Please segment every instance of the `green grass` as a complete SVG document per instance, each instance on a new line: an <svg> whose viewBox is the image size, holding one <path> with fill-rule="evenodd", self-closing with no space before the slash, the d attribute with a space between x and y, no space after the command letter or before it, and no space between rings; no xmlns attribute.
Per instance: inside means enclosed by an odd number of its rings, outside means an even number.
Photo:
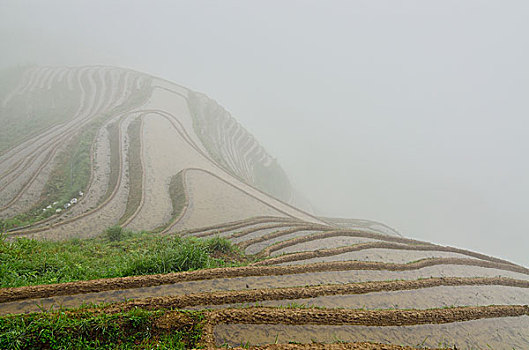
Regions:
<svg viewBox="0 0 529 350"><path fill-rule="evenodd" d="M138 233L122 230L116 234L116 228L110 228L106 235L96 238L82 240L78 239L56 242L34 240L23 238L12 241L0 238L0 287L10 287L67 282L81 280L176 272L226 266L238 266L244 263L245 259L239 251L227 240L217 237L208 239L182 238L175 236L165 236L144 232Z"/></svg>
<svg viewBox="0 0 529 350"><path fill-rule="evenodd" d="M0 348L5 349L182 349L198 347L202 335L203 313L199 312L159 310L149 311L142 309L134 309L130 311L110 314L96 310L79 310L0 317ZM160 322L169 317L174 321L169 324Z"/></svg>

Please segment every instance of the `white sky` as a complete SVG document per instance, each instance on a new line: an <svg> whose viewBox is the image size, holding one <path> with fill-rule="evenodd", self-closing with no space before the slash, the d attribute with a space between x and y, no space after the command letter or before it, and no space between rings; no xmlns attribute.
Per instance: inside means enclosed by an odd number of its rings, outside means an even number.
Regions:
<svg viewBox="0 0 529 350"><path fill-rule="evenodd" d="M127 67L160 76L209 95L230 111L279 160L298 189L308 197L321 214L378 220L393 226L407 236L481 251L529 266L529 161L529 2L504 0L410 1L228 1L42 1L0 0L0 67L31 63L46 65L106 64Z"/></svg>

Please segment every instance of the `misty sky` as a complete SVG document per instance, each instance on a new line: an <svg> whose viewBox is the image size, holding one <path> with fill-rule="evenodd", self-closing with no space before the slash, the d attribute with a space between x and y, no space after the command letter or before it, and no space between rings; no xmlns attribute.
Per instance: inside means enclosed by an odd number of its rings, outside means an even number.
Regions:
<svg viewBox="0 0 529 350"><path fill-rule="evenodd" d="M279 160L294 184L323 215L371 219L384 222L410 237L477 250L529 266L529 19L529 0L352 1L49 1L0 0L0 68L19 64L66 65L102 64L127 67L159 76L210 95L234 115Z"/></svg>

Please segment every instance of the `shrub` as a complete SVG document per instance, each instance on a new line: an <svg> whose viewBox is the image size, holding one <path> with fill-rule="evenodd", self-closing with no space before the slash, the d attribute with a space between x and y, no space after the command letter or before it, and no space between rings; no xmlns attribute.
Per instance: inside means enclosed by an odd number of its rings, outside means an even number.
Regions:
<svg viewBox="0 0 529 350"><path fill-rule="evenodd" d="M113 242L120 241L122 240L123 236L123 228L117 225L113 226L112 226L106 229L105 234L108 239Z"/></svg>
<svg viewBox="0 0 529 350"><path fill-rule="evenodd" d="M231 242L228 240L224 238L217 236L215 237L207 240L206 242L206 246L209 252L212 253L216 252L225 253L229 253L233 251L234 249Z"/></svg>
<svg viewBox="0 0 529 350"><path fill-rule="evenodd" d="M203 245L195 243L191 241L183 241L178 240L176 244L166 243L166 245L158 248L156 251L151 250L138 255L130 259L123 273L125 275L139 275L163 273L176 272L208 268L213 264L207 250Z"/></svg>

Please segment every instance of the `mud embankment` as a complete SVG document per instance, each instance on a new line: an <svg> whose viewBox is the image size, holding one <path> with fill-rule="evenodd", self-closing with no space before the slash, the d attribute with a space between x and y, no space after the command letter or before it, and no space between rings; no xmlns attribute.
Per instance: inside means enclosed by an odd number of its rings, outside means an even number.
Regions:
<svg viewBox="0 0 529 350"><path fill-rule="evenodd" d="M415 270L436 265L455 265L485 267L529 275L529 271L526 268L473 259L443 258L433 258L406 264L398 264L352 261L325 263L318 263L307 265L281 266L249 266L233 268L219 268L176 273L103 279L55 284L0 289L0 303L19 300L88 293L113 290L117 290L156 286L181 282L240 277L259 276L276 276L317 272L360 270L376 270L399 271Z"/></svg>
<svg viewBox="0 0 529 350"><path fill-rule="evenodd" d="M354 342L356 343L340 343L334 344L320 344L316 343L308 344L272 344L264 346L238 347L232 349L235 350L240 350L244 349L257 350L280 350L284 349L289 350L416 350L420 348L378 343ZM437 349L430 348L430 350L435 350Z"/></svg>
<svg viewBox="0 0 529 350"><path fill-rule="evenodd" d="M172 296L141 299L115 305L120 308L126 310L137 307L148 309L171 308L181 308L210 305L222 305L240 303L248 303L272 300L299 299L306 299L332 295L340 295L363 294L377 292L385 292L422 289L443 286L504 286L524 288L529 288L529 281L518 280L498 277L499 278L436 278L408 281L389 281L354 283L343 285L331 285L304 287L268 289L245 290L187 294Z"/></svg>
<svg viewBox="0 0 529 350"><path fill-rule="evenodd" d="M260 216L231 222L222 224L215 225L194 229L182 231L182 235L193 235L198 237L212 235L242 228L250 226L256 225L264 223L296 223L301 221L292 218L288 218L271 216Z"/></svg>
<svg viewBox="0 0 529 350"><path fill-rule="evenodd" d="M276 324L299 325L307 324L320 325L354 325L377 326L399 326L429 324L438 324L467 321L488 318L514 317L529 315L529 305L515 305L509 306L495 305L493 306L459 307L453 308L418 310L354 310L332 309L287 309L265 308L230 309L211 311L208 317L209 321L214 324L224 323L231 324Z"/></svg>
<svg viewBox="0 0 529 350"><path fill-rule="evenodd" d="M310 235L304 237L300 237L278 243L270 246L262 251L259 255L263 257L269 256L274 252L287 247L315 240L335 237L346 236L370 238L393 243L399 243L406 244L412 247L419 246L418 250L434 250L450 252L466 255L470 257L492 262L519 266L508 261L478 253L462 249L446 246L442 246L422 241L378 234L360 231L348 230L339 230ZM335 250L339 254L346 252L348 250L342 251L338 249L353 249L349 251L354 251L355 247L342 247L338 248L323 250L324 254L334 255ZM398 247L396 244L392 247ZM263 262L263 265L269 263ZM267 261L273 261L271 259Z"/></svg>
<svg viewBox="0 0 529 350"><path fill-rule="evenodd" d="M429 325L427 326L452 324L456 329L461 328L465 321L478 322L489 320L513 320L517 317L526 317L529 313L528 305L502 306L467 307L421 310L374 310L370 311L358 310L324 309L286 309L268 308L226 309L209 312L207 316L208 322L204 328L204 342L214 347L220 337L220 343L244 340L255 344L272 343L276 332L287 333L291 339L297 331L299 338L303 343L309 343L311 338L315 336L319 339L334 333L332 327L341 326L347 329L347 334L354 335L355 331L353 326L368 328L366 334L374 335L371 330L380 330L380 326L389 331L389 327L395 327L410 332L402 327ZM216 331L217 327L231 328L235 327L226 339ZM503 327L497 331L497 335L506 335L510 330ZM259 334L262 329L269 336L263 337ZM463 338L458 334L456 339L459 344ZM366 339L365 335L358 340L352 341L361 341ZM410 343L402 339L397 343ZM274 330L267 329L268 325ZM420 334L424 336L432 333ZM452 339L450 333L447 338Z"/></svg>

